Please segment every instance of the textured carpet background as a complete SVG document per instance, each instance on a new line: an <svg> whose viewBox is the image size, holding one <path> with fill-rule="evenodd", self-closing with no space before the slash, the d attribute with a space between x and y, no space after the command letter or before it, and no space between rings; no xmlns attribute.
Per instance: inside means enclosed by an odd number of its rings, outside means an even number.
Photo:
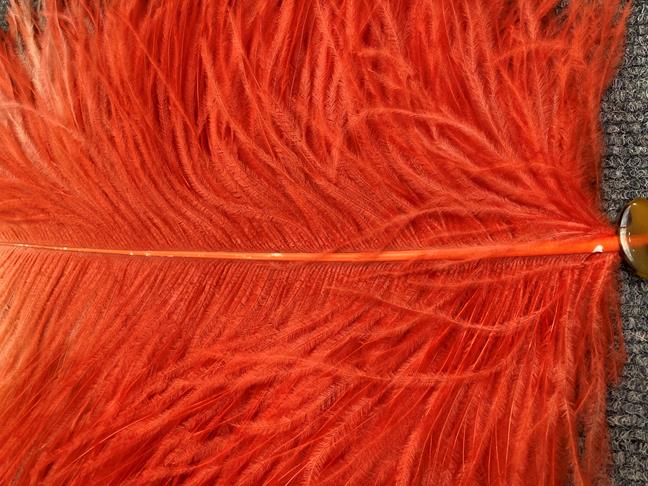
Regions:
<svg viewBox="0 0 648 486"><path fill-rule="evenodd" d="M632 198L640 196L648 197L648 0L634 0L633 12L629 22L625 60L621 70L607 94L602 107L602 117L605 129L607 153L604 163L603 202L611 218L615 219L621 207ZM616 486L648 486L648 282L643 282L624 266L620 276L622 291L622 314L628 358L622 383L610 392L609 413L614 464L614 482ZM10 0L0 0L0 27L5 26L4 16Z"/></svg>
<svg viewBox="0 0 648 486"><path fill-rule="evenodd" d="M624 63L605 99L602 108L602 116L606 134L607 153L604 163L603 201L610 217L615 218L626 201L639 196L648 197L648 0L634 0L633 12L628 27L628 33ZM609 409L608 413L614 458L614 477L616 486L648 486L648 281L642 281L633 275L625 266L621 273L623 326L628 358L622 383L610 393Z"/></svg>

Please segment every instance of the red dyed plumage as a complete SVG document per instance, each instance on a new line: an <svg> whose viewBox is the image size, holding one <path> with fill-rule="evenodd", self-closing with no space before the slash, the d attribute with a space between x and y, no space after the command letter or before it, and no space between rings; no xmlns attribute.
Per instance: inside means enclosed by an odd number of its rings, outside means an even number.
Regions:
<svg viewBox="0 0 648 486"><path fill-rule="evenodd" d="M599 101L620 57L626 11L616 0L574 0L561 9L556 1L514 0L158 1L108 0L92 5L72 0L48 3L35 16L22 3L15 7L0 50L0 242L118 249L314 252L470 246L606 236L612 232L598 204L600 156ZM622 352L614 274L619 258L614 254L401 263L291 263L170 259L72 253L0 246L0 484L27 484L557 484L605 482L608 463L605 414L606 385L618 375Z"/></svg>

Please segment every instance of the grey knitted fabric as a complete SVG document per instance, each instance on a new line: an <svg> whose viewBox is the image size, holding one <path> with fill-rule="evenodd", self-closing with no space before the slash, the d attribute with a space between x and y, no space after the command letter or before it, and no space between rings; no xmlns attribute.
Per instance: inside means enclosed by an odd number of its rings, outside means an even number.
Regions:
<svg viewBox="0 0 648 486"><path fill-rule="evenodd" d="M6 19L6 15L10 5L10 0L0 0L0 29L5 30L9 27L8 26Z"/></svg>
<svg viewBox="0 0 648 486"><path fill-rule="evenodd" d="M615 218L622 206L631 199L639 196L648 197L648 0L634 0L633 12L628 25L626 51L624 63L605 99L602 108L602 116L606 138L607 154L604 161L603 180L603 197L604 205L611 217ZM610 394L608 413L612 443L615 486L648 486L648 282L642 282L624 265L620 277L624 334L628 358L622 382Z"/></svg>

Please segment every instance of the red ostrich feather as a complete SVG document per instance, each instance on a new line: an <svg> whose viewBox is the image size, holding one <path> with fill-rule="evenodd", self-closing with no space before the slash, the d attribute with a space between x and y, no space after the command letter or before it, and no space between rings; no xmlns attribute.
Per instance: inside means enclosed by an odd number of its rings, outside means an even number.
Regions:
<svg viewBox="0 0 648 486"><path fill-rule="evenodd" d="M0 51L0 484L431 484L582 485L607 481L609 458L605 412L606 390L623 361L615 276L619 260L598 197L602 146L598 105L620 59L627 6L616 0L573 0L565 7L556 0L269 0L49 1L35 14L21 1L14 5ZM406 257L386 262L385 251Z"/></svg>

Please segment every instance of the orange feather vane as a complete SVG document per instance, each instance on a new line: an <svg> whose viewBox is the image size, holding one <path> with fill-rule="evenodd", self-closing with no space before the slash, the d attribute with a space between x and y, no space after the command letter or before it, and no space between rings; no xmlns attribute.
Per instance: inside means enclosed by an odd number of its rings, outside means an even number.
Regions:
<svg viewBox="0 0 648 486"><path fill-rule="evenodd" d="M615 276L619 245L599 203L601 136L598 104L619 63L628 8L619 1L456 0L202 1L161 0L48 1L35 13L27 0L14 2L0 51L0 484L393 484L476 485L592 484L607 481L609 461L605 407L607 386L618 378L624 357Z"/></svg>

